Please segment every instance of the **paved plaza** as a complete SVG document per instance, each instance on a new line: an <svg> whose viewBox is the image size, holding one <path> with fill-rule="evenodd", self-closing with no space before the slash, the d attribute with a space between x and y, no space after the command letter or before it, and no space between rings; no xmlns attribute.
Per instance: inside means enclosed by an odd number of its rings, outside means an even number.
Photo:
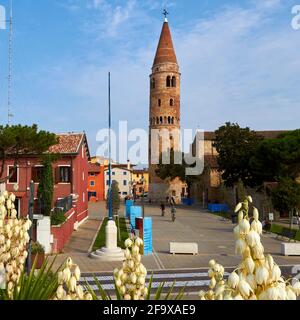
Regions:
<svg viewBox="0 0 300 320"><path fill-rule="evenodd" d="M181 206L177 207L176 221L172 223L169 207L165 217L161 216L159 206L150 205L145 206L145 215L153 217L153 255L149 256L143 258L143 262L148 270L153 270L192 269L207 268L210 259L214 259L228 268L235 266L239 263L240 259L234 252L233 225L230 221L209 213L198 206L187 207ZM62 253L56 259L56 267L70 255L80 267L83 273L110 272L116 267L121 266L120 262L104 262L92 259L88 257L88 253L91 247L95 237L101 225L103 218L106 214L105 203L90 204L90 218L76 231ZM267 253L271 253L278 264L283 266L300 264L300 257L283 257L280 253L280 247L281 241L271 234L264 234L262 237L263 244ZM169 254L169 243L173 241L182 242L197 242L199 247L199 253L197 256L187 255L173 255ZM123 214L125 208L121 207L121 213Z"/></svg>

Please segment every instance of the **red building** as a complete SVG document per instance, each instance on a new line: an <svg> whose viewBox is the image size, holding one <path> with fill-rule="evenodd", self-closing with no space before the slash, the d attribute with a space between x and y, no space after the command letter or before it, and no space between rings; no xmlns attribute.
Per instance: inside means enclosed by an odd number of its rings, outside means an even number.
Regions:
<svg viewBox="0 0 300 320"><path fill-rule="evenodd" d="M59 143L51 147L49 151L51 153L59 154L59 159L53 163L54 181L55 181L53 203L53 207L59 207L64 199L72 196L73 200L74 222L75 227L88 216L88 201L87 192L88 170L88 162L90 158L89 150L86 135L82 133L77 134L72 133L68 134L61 134L57 135ZM33 155L27 155L20 158L17 170L10 180L6 183L5 187L8 191L16 193L16 208L20 216L26 216L28 213L28 207L30 192L29 188L31 179L35 182L35 200L36 198L40 175L42 166L40 159ZM13 159L5 161L5 174L9 175L13 167ZM14 184L18 184L18 191L14 191ZM35 211L38 207L36 203Z"/></svg>
<svg viewBox="0 0 300 320"><path fill-rule="evenodd" d="M89 201L104 201L105 199L105 195L104 174L104 166L99 164L100 163L89 163L88 176L88 197Z"/></svg>

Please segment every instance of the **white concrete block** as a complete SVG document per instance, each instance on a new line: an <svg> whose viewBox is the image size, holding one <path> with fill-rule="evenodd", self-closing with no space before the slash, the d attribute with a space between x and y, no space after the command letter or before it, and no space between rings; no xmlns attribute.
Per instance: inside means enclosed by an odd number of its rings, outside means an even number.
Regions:
<svg viewBox="0 0 300 320"><path fill-rule="evenodd" d="M300 256L300 243L281 243L281 254L285 256L290 256L294 255L296 256Z"/></svg>
<svg viewBox="0 0 300 320"><path fill-rule="evenodd" d="M37 240L45 249L45 253L47 254L51 253L51 226L50 217L46 217L46 216L42 219L44 220L38 220L37 225Z"/></svg>
<svg viewBox="0 0 300 320"><path fill-rule="evenodd" d="M173 254L191 254L195 255L198 254L198 244L196 243L191 243L175 242L171 242L170 245L170 253Z"/></svg>

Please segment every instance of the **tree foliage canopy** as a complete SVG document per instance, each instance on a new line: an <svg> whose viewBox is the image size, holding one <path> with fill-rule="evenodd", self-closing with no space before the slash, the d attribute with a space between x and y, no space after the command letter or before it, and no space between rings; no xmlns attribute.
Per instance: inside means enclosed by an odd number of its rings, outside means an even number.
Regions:
<svg viewBox="0 0 300 320"><path fill-rule="evenodd" d="M242 128L237 124L233 124L229 122L222 126L216 131L216 138L214 145L218 153L218 159L219 171L222 172L222 177L226 186L231 188L241 180L245 186L255 186L257 182L256 178L251 171L249 163L251 157L254 153L259 143L261 142L262 138L253 131L248 128Z"/></svg>
<svg viewBox="0 0 300 320"><path fill-rule="evenodd" d="M255 153L250 162L251 169L255 175L259 177L261 181L279 181L283 177L290 177L294 179L298 177L300 172L300 130L295 130L281 135L276 139L265 140L260 143Z"/></svg>
<svg viewBox="0 0 300 320"><path fill-rule="evenodd" d="M14 159L15 169L18 164L20 156L26 154L41 155L48 151L49 147L58 143L56 135L42 130L39 131L37 125L27 126L17 125L12 126L0 126L0 179L2 176L1 182L5 182L9 177L3 177L5 163L8 157Z"/></svg>

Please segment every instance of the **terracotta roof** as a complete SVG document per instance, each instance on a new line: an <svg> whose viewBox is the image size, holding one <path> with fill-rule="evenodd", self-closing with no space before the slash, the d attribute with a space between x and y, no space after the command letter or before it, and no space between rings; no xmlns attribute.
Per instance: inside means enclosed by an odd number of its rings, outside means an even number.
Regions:
<svg viewBox="0 0 300 320"><path fill-rule="evenodd" d="M275 130L273 131L256 131L256 134L261 136L266 139L273 139L278 138L281 134L289 132L290 131L284 130ZM205 131L204 134L204 140L215 140L215 136L216 138L215 132L211 131Z"/></svg>
<svg viewBox="0 0 300 320"><path fill-rule="evenodd" d="M153 65L154 66L158 64L164 63L168 62L177 64L177 60L174 48L171 34L168 22L164 22L156 54Z"/></svg>
<svg viewBox="0 0 300 320"><path fill-rule="evenodd" d="M148 170L146 169L134 169L133 172L135 174L139 174L148 173Z"/></svg>
<svg viewBox="0 0 300 320"><path fill-rule="evenodd" d="M59 143L55 145L50 147L49 151L50 153L67 154L77 154L82 143L85 141L88 155L89 158L89 152L85 134L83 133L71 133L69 134L58 134L56 135L59 141Z"/></svg>
<svg viewBox="0 0 300 320"><path fill-rule="evenodd" d="M101 169L100 164L94 163L89 163L88 166L88 172L91 173L100 173Z"/></svg>

